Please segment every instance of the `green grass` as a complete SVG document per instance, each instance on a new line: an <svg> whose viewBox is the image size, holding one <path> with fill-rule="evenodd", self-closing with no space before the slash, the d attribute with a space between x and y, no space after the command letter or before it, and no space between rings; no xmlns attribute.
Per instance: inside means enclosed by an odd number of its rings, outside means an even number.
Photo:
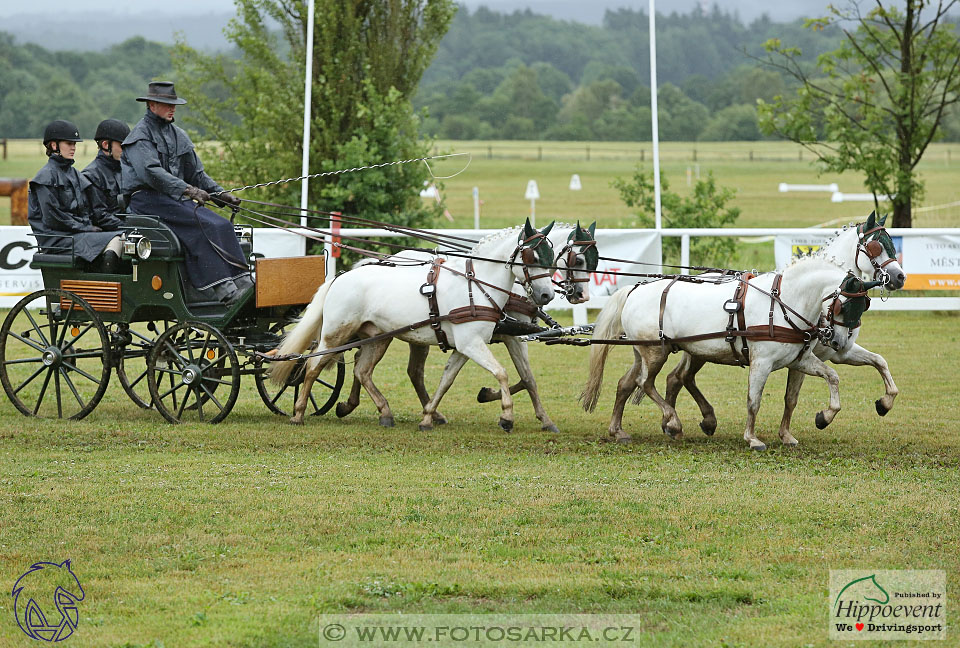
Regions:
<svg viewBox="0 0 960 648"><path fill-rule="evenodd" d="M816 430L812 420L828 396L823 382L809 379L793 422L800 448L785 451L776 440L785 376L781 371L769 380L757 428L772 448L764 454L749 453L742 440L746 371L707 366L699 382L717 409L720 427L712 439L699 433L697 409L685 395L679 404L687 438L673 443L659 430L659 412L650 401L628 409L624 422L636 441L625 447L607 442L605 431L615 382L628 363L629 350L613 350L599 411L587 415L576 405L587 351L579 348L531 346L543 400L562 433L542 433L524 394L517 398L517 427L511 435L497 429L498 406L477 404L473 396L491 377L470 363L440 407L451 423L426 434L416 431L419 408L405 375L405 347L393 346L375 374L397 417L396 428L381 429L369 399L344 421L328 415L296 428L267 413L248 379L232 416L219 426L171 426L129 403L114 380L101 407L82 422L41 421L22 417L0 399L0 573L8 588L33 561L70 559L87 594L73 646L315 646L318 614L343 612L612 612L638 614L643 620L636 646L827 646L828 569L846 568L927 568L958 572L960 420L956 407L960 346L958 317L934 313L870 313L860 341L887 358L902 393L891 413L881 420L873 410L883 384L870 368L839 367L844 410L827 430ZM12 598L0 596L0 646L28 645L12 618ZM428 363L428 384L435 384L446 356L434 351Z"/></svg>

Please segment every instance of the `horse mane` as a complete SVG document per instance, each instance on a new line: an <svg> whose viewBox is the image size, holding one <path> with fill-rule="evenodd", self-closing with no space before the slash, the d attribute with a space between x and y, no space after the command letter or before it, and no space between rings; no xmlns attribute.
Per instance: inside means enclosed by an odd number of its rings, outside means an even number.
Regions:
<svg viewBox="0 0 960 648"><path fill-rule="evenodd" d="M487 244L505 239L506 238L511 235L515 235L519 232L523 231L524 226L520 225L504 229L485 236L479 240L469 253L470 254L476 254L479 250L479 248Z"/></svg>
<svg viewBox="0 0 960 648"><path fill-rule="evenodd" d="M828 248L839 239L841 235L853 228L857 227L858 223L851 223L834 232L834 236L830 239L824 242L815 252L792 259L791 262L784 266L784 270L798 264L799 262L811 259L822 259L839 266L840 265L834 254L828 255Z"/></svg>

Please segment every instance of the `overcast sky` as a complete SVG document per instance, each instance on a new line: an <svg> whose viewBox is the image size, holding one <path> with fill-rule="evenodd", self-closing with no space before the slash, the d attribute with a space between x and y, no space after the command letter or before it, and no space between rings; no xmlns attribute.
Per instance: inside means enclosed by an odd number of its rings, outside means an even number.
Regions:
<svg viewBox="0 0 960 648"><path fill-rule="evenodd" d="M58 16L74 13L106 12L115 17L142 13L193 15L211 13L233 12L234 6L233 0L169 0L157 1L133 0L126 2L115 0L34 0L27 2L16 0L1 0L0 5L0 16L7 17L19 14ZM535 12L553 15L562 19L575 19L585 22L600 23L604 10L624 7L645 9L648 5L647 0L460 0L473 10L482 5L501 12L511 12L516 9L529 7ZM767 0L721 0L716 3L727 11L737 11L743 20L750 21L765 12L776 20L785 20L803 16L822 13L830 0L786 0L782 2L771 2ZM656 5L658 13L686 12L704 0L658 0Z"/></svg>

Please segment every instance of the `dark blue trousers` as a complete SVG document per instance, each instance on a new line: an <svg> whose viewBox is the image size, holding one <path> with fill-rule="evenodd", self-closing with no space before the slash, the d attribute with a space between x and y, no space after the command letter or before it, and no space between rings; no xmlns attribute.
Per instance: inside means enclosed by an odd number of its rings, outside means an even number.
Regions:
<svg viewBox="0 0 960 648"><path fill-rule="evenodd" d="M246 263L231 222L208 209L189 200L179 201L154 191L140 190L132 195L129 206L131 213L156 216L177 235L184 250L187 277L193 286L199 290L204 290L224 281L248 274Z"/></svg>

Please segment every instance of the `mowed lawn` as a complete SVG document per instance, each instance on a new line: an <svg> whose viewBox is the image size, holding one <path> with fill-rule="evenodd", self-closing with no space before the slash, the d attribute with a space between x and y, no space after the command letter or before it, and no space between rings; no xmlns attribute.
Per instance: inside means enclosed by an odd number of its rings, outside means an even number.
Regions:
<svg viewBox="0 0 960 648"><path fill-rule="evenodd" d="M497 429L498 405L475 403L475 393L491 378L472 364L465 368L440 409L452 422L429 432L417 432L419 406L404 373L406 349L395 343L375 375L397 416L397 427L381 429L369 398L344 421L329 415L296 428L267 412L247 379L237 410L220 426L172 426L130 404L115 382L100 407L82 422L26 420L0 399L0 584L9 589L32 562L70 559L86 593L72 646L316 646L318 614L342 612L612 612L637 614L642 620L635 646L828 646L828 570L850 568L947 570L949 601L955 601L959 558L960 420L956 400L960 376L960 318L943 313L867 313L861 343L887 357L902 394L884 419L873 410L883 386L872 368L839 367L844 408L829 429L816 430L813 417L828 399L824 382L808 378L793 424L800 448L784 450L776 439L786 374L779 372L769 382L758 428L771 450L751 454L742 439L747 372L736 368L706 367L699 384L716 407L721 426L711 439L700 433L693 400L680 396L686 439L671 442L660 430L660 412L649 400L628 409L624 422L636 441L628 446L607 442L606 428L614 385L630 359L629 349L613 350L598 411L587 415L577 404L588 353L583 348L530 346L546 407L562 432L542 432L523 393L517 397L517 428L509 435ZM0 646L32 645L14 623L11 596L0 597ZM434 349L428 362L428 384L435 384L445 357Z"/></svg>

